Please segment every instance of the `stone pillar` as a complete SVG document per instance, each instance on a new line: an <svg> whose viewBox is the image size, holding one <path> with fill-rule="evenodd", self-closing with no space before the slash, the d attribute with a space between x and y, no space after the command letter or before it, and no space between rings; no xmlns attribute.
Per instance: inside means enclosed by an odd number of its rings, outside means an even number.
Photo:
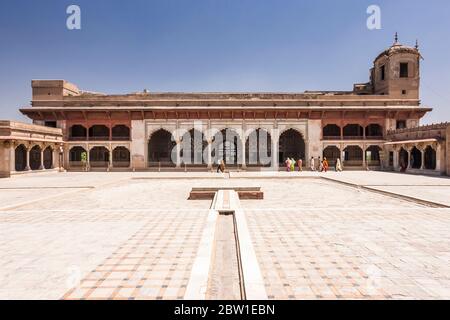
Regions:
<svg viewBox="0 0 450 320"><path fill-rule="evenodd" d="M411 149L408 148L407 150L408 156L407 163L408 161L407 165L407 169L411 169Z"/></svg>
<svg viewBox="0 0 450 320"><path fill-rule="evenodd" d="M278 157L279 151L279 137L277 136L273 136L275 137L272 137L271 154L272 156L272 166L273 170L278 171L279 171L279 161ZM306 162L305 160L305 164L306 166Z"/></svg>
<svg viewBox="0 0 450 320"><path fill-rule="evenodd" d="M442 161L441 156L441 149L440 145L433 146L436 152L436 167L435 171L440 172L441 172ZM447 152L449 152L448 150Z"/></svg>
<svg viewBox="0 0 450 320"><path fill-rule="evenodd" d="M399 151L395 149L393 149L393 167L394 171L399 171Z"/></svg>
<svg viewBox="0 0 450 320"><path fill-rule="evenodd" d="M309 158L308 161L312 156L316 159L321 156L322 159L322 143L321 139L322 129L322 120L308 120L307 133L304 137L305 141L305 157Z"/></svg>
<svg viewBox="0 0 450 320"><path fill-rule="evenodd" d="M113 151L111 145L110 146L108 150L109 152L109 170L113 168Z"/></svg>
<svg viewBox="0 0 450 320"><path fill-rule="evenodd" d="M212 155L211 157L212 149L212 140L209 139L207 142L208 142L207 147L207 161L208 169L212 169L213 164L212 163Z"/></svg>
<svg viewBox="0 0 450 320"><path fill-rule="evenodd" d="M51 168L54 169L57 167L58 167L59 159L59 148L56 144L52 149L52 161Z"/></svg>
<svg viewBox="0 0 450 320"><path fill-rule="evenodd" d="M241 164L243 169L246 169L246 156L245 158L246 150L246 141L245 137L241 137L241 150L242 154L241 158L242 160L242 164ZM244 133L245 132L241 133L244 134Z"/></svg>
<svg viewBox="0 0 450 320"><path fill-rule="evenodd" d="M0 178L3 178L10 177L11 171L14 171L11 167L11 158L10 160L11 154L11 142L9 141L0 141Z"/></svg>
<svg viewBox="0 0 450 320"><path fill-rule="evenodd" d="M10 148L9 153L10 151L10 171L13 172L15 171L15 146L14 142L11 142Z"/></svg>
<svg viewBox="0 0 450 320"><path fill-rule="evenodd" d="M176 145L176 152L177 156L176 161L176 168L181 168L181 141L178 139L177 138Z"/></svg>
<svg viewBox="0 0 450 320"><path fill-rule="evenodd" d="M365 145L362 145L363 155L363 168L366 169L368 167L366 161L366 150Z"/></svg>
<svg viewBox="0 0 450 320"><path fill-rule="evenodd" d="M90 148L88 144L86 147L87 158L86 171L90 171Z"/></svg>
<svg viewBox="0 0 450 320"><path fill-rule="evenodd" d="M28 145L26 148L26 165L24 171L29 171L31 170L30 165L30 151L31 149Z"/></svg>
<svg viewBox="0 0 450 320"><path fill-rule="evenodd" d="M40 150L40 165L39 170L43 170L45 169L44 164L44 147L42 146Z"/></svg>
<svg viewBox="0 0 450 320"><path fill-rule="evenodd" d="M51 168L54 169L57 167L59 160L59 154L57 150L58 150L58 146L56 144L52 149L52 161Z"/></svg>
<svg viewBox="0 0 450 320"><path fill-rule="evenodd" d="M147 148L148 144L148 140L146 136L145 124L145 120L131 120L131 136L130 159L131 165L133 169L143 169L147 166L146 159L148 156L148 152Z"/></svg>
<svg viewBox="0 0 450 320"><path fill-rule="evenodd" d="M425 168L425 148L421 147L423 148L420 148L421 154L421 168L419 169L424 170Z"/></svg>

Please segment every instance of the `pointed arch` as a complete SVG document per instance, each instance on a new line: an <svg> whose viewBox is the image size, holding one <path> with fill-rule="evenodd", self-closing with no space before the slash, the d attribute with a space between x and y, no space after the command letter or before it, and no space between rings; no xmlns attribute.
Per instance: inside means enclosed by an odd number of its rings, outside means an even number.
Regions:
<svg viewBox="0 0 450 320"><path fill-rule="evenodd" d="M290 128L283 131L280 135L278 143L279 145L279 156L278 156L280 164L283 164L287 157L292 158L295 160L301 159L305 160L306 153L305 142L304 138L301 132L292 128Z"/></svg>
<svg viewBox="0 0 450 320"><path fill-rule="evenodd" d="M269 131L263 128L259 128L252 131L248 136L246 140L245 149L246 162L247 166L271 166L272 154L272 139Z"/></svg>
<svg viewBox="0 0 450 320"><path fill-rule="evenodd" d="M157 130L152 133L148 142L148 166L176 166L176 143L173 138L173 135L167 130L162 128Z"/></svg>

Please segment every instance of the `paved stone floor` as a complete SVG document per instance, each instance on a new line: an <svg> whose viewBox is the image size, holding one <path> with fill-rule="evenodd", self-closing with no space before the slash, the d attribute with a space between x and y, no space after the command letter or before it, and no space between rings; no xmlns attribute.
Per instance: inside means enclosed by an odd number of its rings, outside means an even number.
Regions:
<svg viewBox="0 0 450 320"><path fill-rule="evenodd" d="M278 299L355 298L359 299L410 298L425 299L450 298L450 209L430 208L415 202L379 194L357 187L366 186L449 206L450 179L376 172L310 173L234 173L224 174L206 173L58 173L21 176L0 180L0 299L57 299L182 299L199 246L211 201L187 201L191 187L224 186L261 186L266 199L241 201L245 214L268 297ZM321 175L333 180L349 183L353 186L321 179Z"/></svg>

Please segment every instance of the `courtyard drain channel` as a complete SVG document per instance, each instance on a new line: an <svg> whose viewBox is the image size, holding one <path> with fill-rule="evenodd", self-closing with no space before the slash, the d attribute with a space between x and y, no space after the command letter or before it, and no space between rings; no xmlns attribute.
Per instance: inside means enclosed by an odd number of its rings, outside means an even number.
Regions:
<svg viewBox="0 0 450 320"><path fill-rule="evenodd" d="M267 298L262 276L250 236L245 215L241 208L238 193L233 190L219 190L214 197L208 221L203 233L200 246L191 272L191 276L186 290L185 299L200 300L266 300Z"/></svg>
<svg viewBox="0 0 450 320"><path fill-rule="evenodd" d="M245 300L245 289L243 283L240 259L238 255L238 246L235 231L234 213L227 212L218 215L216 226L213 248L214 248L212 258L209 274L208 284L206 292L206 300Z"/></svg>

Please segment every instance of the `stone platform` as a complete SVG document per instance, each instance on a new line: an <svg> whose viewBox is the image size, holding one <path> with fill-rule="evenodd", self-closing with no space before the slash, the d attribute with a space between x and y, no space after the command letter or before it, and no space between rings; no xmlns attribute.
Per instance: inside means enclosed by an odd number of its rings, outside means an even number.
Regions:
<svg viewBox="0 0 450 320"><path fill-rule="evenodd" d="M242 261L251 261L244 256L253 252L264 283L264 289L269 299L450 299L450 213L447 190L450 186L450 178L414 176L382 172L302 173L270 172L225 175L210 173L66 173L16 177L0 180L0 299L184 299L210 218L210 201L188 199L192 188L259 187L264 194L264 200L240 200L239 217L244 218L253 250L241 249ZM371 191L364 187L381 189L402 198ZM441 204L440 208L427 205L425 201ZM225 240L229 229L223 229Z"/></svg>

